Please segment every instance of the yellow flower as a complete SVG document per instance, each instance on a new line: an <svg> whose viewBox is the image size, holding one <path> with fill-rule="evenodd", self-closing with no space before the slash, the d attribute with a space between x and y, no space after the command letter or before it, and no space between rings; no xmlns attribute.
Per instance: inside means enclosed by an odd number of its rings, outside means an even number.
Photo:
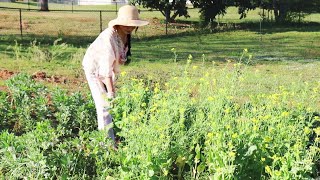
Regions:
<svg viewBox="0 0 320 180"><path fill-rule="evenodd" d="M271 142L272 138L268 136L267 135L264 139L265 142Z"/></svg>
<svg viewBox="0 0 320 180"><path fill-rule="evenodd" d="M168 170L164 168L163 171L164 175L167 176L169 172L168 171Z"/></svg>
<svg viewBox="0 0 320 180"><path fill-rule="evenodd" d="M231 110L229 109L231 108L228 108L223 111L227 114L229 114Z"/></svg>
<svg viewBox="0 0 320 180"><path fill-rule="evenodd" d="M138 121L137 120L137 117L135 116L130 116L129 119L134 122Z"/></svg>
<svg viewBox="0 0 320 180"><path fill-rule="evenodd" d="M223 169L219 167L219 168L216 169L217 174L218 173L222 172Z"/></svg>
<svg viewBox="0 0 320 180"><path fill-rule="evenodd" d="M265 120L269 120L271 117L271 115L266 115L262 118Z"/></svg>
<svg viewBox="0 0 320 180"><path fill-rule="evenodd" d="M280 176L281 174L281 172L277 170L276 169L275 174L276 176Z"/></svg>
<svg viewBox="0 0 320 180"><path fill-rule="evenodd" d="M275 154L271 157L274 161L274 162L279 160L280 158L276 155Z"/></svg>
<svg viewBox="0 0 320 180"><path fill-rule="evenodd" d="M233 100L235 98L232 96L227 96L228 101L229 100Z"/></svg>
<svg viewBox="0 0 320 180"><path fill-rule="evenodd" d="M269 166L265 166L265 171L269 174L273 173L272 172L270 167Z"/></svg>
<svg viewBox="0 0 320 180"><path fill-rule="evenodd" d="M160 92L160 90L157 86L156 88L155 86L154 91L156 93Z"/></svg>
<svg viewBox="0 0 320 180"><path fill-rule="evenodd" d="M320 127L316 128L315 127L314 131L319 137L320 133Z"/></svg>
<svg viewBox="0 0 320 180"><path fill-rule="evenodd" d="M128 72L125 71L121 72L121 76L125 76L127 73Z"/></svg>
<svg viewBox="0 0 320 180"><path fill-rule="evenodd" d="M306 127L304 128L304 132L306 135L310 134L311 131L310 128Z"/></svg>
<svg viewBox="0 0 320 180"><path fill-rule="evenodd" d="M248 51L248 49L246 48L243 50L246 54Z"/></svg>
<svg viewBox="0 0 320 180"><path fill-rule="evenodd" d="M235 152L231 151L230 153L229 151L229 157L234 158L235 156Z"/></svg>
<svg viewBox="0 0 320 180"><path fill-rule="evenodd" d="M289 112L285 111L281 113L281 117L289 117Z"/></svg>
<svg viewBox="0 0 320 180"><path fill-rule="evenodd" d="M144 112L142 110L140 113L139 111L139 116L144 116Z"/></svg>
<svg viewBox="0 0 320 180"><path fill-rule="evenodd" d="M253 123L257 123L259 121L255 118L253 118L252 121Z"/></svg>
<svg viewBox="0 0 320 180"><path fill-rule="evenodd" d="M235 133L233 134L232 135L233 140L234 139L238 137L238 135L239 134Z"/></svg>
<svg viewBox="0 0 320 180"><path fill-rule="evenodd" d="M214 133L208 133L207 136L208 138L212 139L214 135L212 134Z"/></svg>
<svg viewBox="0 0 320 180"><path fill-rule="evenodd" d="M213 101L215 99L211 96L210 96L206 99L209 101Z"/></svg>
<svg viewBox="0 0 320 180"><path fill-rule="evenodd" d="M149 110L152 112L156 111L157 107L154 107Z"/></svg>

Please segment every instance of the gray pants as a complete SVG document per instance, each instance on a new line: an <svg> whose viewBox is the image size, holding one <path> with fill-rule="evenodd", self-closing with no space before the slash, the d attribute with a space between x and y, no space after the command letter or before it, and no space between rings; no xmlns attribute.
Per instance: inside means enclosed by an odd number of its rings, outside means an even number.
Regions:
<svg viewBox="0 0 320 180"><path fill-rule="evenodd" d="M110 113L109 112L110 106L110 102L108 101L107 94L107 90L102 80L94 74L86 73L86 76L93 99L94 100L97 114L98 125L98 129L100 130L104 130L108 128L108 134L110 138L114 141L115 141L115 137L114 132L112 126L112 117Z"/></svg>

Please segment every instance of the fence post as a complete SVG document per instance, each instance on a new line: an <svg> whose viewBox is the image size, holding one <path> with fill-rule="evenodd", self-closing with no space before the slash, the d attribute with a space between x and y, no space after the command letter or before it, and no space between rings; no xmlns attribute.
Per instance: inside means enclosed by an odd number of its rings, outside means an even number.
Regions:
<svg viewBox="0 0 320 180"><path fill-rule="evenodd" d="M100 11L100 32L102 32L102 11Z"/></svg>
<svg viewBox="0 0 320 180"><path fill-rule="evenodd" d="M117 16L118 9L117 4L117 0L116 2L116 14Z"/></svg>
<svg viewBox="0 0 320 180"><path fill-rule="evenodd" d="M21 39L23 37L22 32L22 16L21 9L19 9L20 25L20 31Z"/></svg>
<svg viewBox="0 0 320 180"><path fill-rule="evenodd" d="M168 25L169 21L168 23L170 16L170 10L166 9L165 14L165 22L166 26L165 27L166 31L166 35L168 35Z"/></svg>
<svg viewBox="0 0 320 180"><path fill-rule="evenodd" d="M260 18L260 41L262 41L262 18Z"/></svg>

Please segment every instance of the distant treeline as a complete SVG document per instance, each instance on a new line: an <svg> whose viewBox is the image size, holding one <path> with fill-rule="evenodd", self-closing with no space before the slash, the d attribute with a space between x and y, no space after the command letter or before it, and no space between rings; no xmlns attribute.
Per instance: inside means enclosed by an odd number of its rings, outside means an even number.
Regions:
<svg viewBox="0 0 320 180"><path fill-rule="evenodd" d="M307 0L309 1L301 0L187 0L158 1L152 0L131 0L130 2L133 4L138 4L143 6L147 8L156 9L160 11L164 15L168 21L172 21L178 16L183 16L188 17L188 8L185 4L189 3L193 4L193 7L198 8L201 14L201 18L203 22L208 23L214 21L218 15L223 15L227 13L226 9L231 6L235 6L238 7L238 13L240 14L240 18L245 18L248 11L253 10L259 8L269 11L273 11L274 20L277 22L288 22L298 20L300 21L305 15L313 13L320 12L320 0ZM265 19L264 13L260 15Z"/></svg>

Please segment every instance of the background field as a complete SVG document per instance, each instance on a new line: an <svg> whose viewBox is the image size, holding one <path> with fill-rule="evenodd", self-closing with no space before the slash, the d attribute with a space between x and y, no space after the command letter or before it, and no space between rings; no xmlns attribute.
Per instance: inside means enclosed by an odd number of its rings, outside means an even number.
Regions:
<svg viewBox="0 0 320 180"><path fill-rule="evenodd" d="M320 27L319 14L313 14L307 17L303 23L281 25L270 22L260 22L259 9L248 13L248 18L240 20L236 8L229 8L227 15L218 19L220 25L214 29L199 29L197 25L199 18L197 9L191 9L189 19L179 17L175 23L169 24L169 33L165 36L165 23L160 13L155 11L150 12L142 11L141 17L150 21L150 25L139 29L133 34L132 63L121 68L122 72L117 83L117 96L112 113L118 138L118 151L113 151L104 131L96 131L95 110L81 66L82 58L87 47L100 32L98 12L43 12L23 11L23 37L20 36L18 11L1 9L0 16L0 120L0 177L22 178L26 177L38 179L45 178L102 179L184 179L234 179L309 179L319 177L319 154L320 130L319 125L320 93ZM75 6L74 9L114 10L115 6ZM109 20L116 17L115 12L103 12L104 27ZM23 7L27 8L25 4L0 3L0 6ZM52 9L70 9L70 6L52 6Z"/></svg>

